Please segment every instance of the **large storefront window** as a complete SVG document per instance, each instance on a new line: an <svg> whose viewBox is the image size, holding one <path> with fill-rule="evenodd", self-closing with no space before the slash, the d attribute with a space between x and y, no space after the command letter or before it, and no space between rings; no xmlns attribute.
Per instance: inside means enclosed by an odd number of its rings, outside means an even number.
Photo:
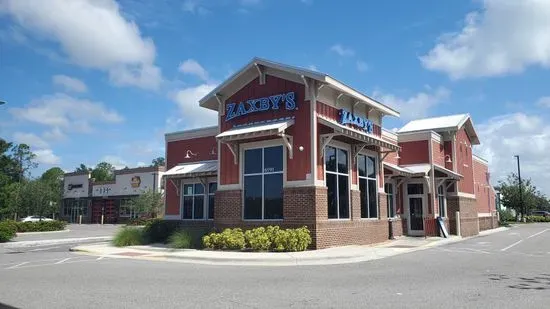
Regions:
<svg viewBox="0 0 550 309"><path fill-rule="evenodd" d="M394 191L394 187L393 183L385 183L384 188L385 188L385 192L387 195L387 205L388 217L390 218L395 217L396 212L395 208L394 197L395 192Z"/></svg>
<svg viewBox="0 0 550 309"><path fill-rule="evenodd" d="M438 187L437 193L439 210L439 216L442 217L446 217L445 196L443 184Z"/></svg>
<svg viewBox="0 0 550 309"><path fill-rule="evenodd" d="M183 184L183 219L204 219L205 212L204 211L204 186L200 183L196 183L192 184Z"/></svg>
<svg viewBox="0 0 550 309"><path fill-rule="evenodd" d="M244 219L254 219L258 220L267 219L283 219L283 146L270 147L253 149L246 150L244 154Z"/></svg>
<svg viewBox="0 0 550 309"><path fill-rule="evenodd" d="M119 215L121 217L137 218L139 215L134 209L134 208L130 200L126 199L120 200Z"/></svg>
<svg viewBox="0 0 550 309"><path fill-rule="evenodd" d="M325 150L325 177L328 190L328 219L336 219L349 218L349 177L348 152L338 148L328 146Z"/></svg>
<svg viewBox="0 0 550 309"><path fill-rule="evenodd" d="M359 184L361 195L361 218L378 218L377 195L377 180L376 161L375 157L359 154L357 160L359 179Z"/></svg>

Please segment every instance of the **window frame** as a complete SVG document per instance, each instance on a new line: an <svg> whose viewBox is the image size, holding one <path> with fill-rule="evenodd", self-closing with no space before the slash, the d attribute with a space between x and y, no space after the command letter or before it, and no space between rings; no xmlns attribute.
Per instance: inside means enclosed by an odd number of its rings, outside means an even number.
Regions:
<svg viewBox="0 0 550 309"><path fill-rule="evenodd" d="M336 141L332 141L322 150L324 151L323 156L324 186L328 188L327 183L327 173L331 174L336 175L337 183L336 185L337 189L337 196L339 196L339 183L338 176L346 176L348 184L348 192L347 196L348 200L348 212L349 216L346 218L340 218L340 201L338 197L337 202L337 210L338 218L332 218L328 217L328 202L327 205L327 219L330 221L347 221L352 219L352 207L351 203L352 179L353 175L352 170L352 154L351 147L347 144ZM347 153L347 165L348 167L347 174L345 174L338 172L338 157L335 158L336 162L336 171L327 171L326 164L326 150L330 147L336 150L340 149ZM327 192L327 199L328 197L328 190Z"/></svg>
<svg viewBox="0 0 550 309"><path fill-rule="evenodd" d="M209 199L210 195L209 190L209 185L212 183L216 183L218 187L217 178L209 177L205 179L206 185L196 178L186 179L180 183L180 189L180 215L179 213L180 220L191 221L212 221L213 219L208 218L209 204ZM195 196L203 196L203 218L194 218ZM193 196L193 203L192 207L191 218L183 218L184 214L184 197L188 197ZM203 186L203 194L195 194L194 190L197 183ZM193 185L193 195L186 194L184 189L185 185ZM215 192L211 194L214 195L215 195Z"/></svg>
<svg viewBox="0 0 550 309"><path fill-rule="evenodd" d="M206 202L206 210L207 212L205 216L206 218L206 220L214 220L215 215L214 212L212 218L209 217L210 209L211 205L210 204L210 197L214 197L214 207L215 205L215 195L217 191L218 186L218 182L216 181L208 181L207 184L206 192L205 192L207 197ZM212 184L215 184L216 186L216 190L213 192L210 191L210 188Z"/></svg>
<svg viewBox="0 0 550 309"><path fill-rule="evenodd" d="M254 142L240 144L239 155L239 169L240 177L239 177L241 192L241 219L244 221L255 222L253 221L266 222L279 222L284 220L284 191L283 194L283 216L279 219L265 219L265 184L264 179L265 175L282 175L282 185L283 191L286 186L287 178L287 149L280 140L268 140L264 141ZM245 218L245 176L259 176L262 175L262 214L260 219L249 219ZM282 147L282 171L265 173L263 170L264 166L264 157L265 155L264 148ZM262 149L262 171L259 173L255 173L245 174L245 154L247 150L253 150L256 149Z"/></svg>
<svg viewBox="0 0 550 309"><path fill-rule="evenodd" d="M379 157L378 153L373 151L367 150L363 150L357 154L356 160L357 178L357 186L360 192L360 179L367 179L367 186L369 180L375 180L376 184L375 187L375 191L377 195L375 201L376 199L376 208L377 212L376 217L362 217L362 213L360 219L365 220L380 220L380 205L378 196L380 183L379 182L379 176L380 170ZM374 178L366 176L360 176L358 163L359 159L359 155L361 155L374 158L375 166L375 176ZM370 213L370 209L367 205L367 208ZM386 192L384 186L382 189ZM368 186L367 188L367 194L368 192ZM395 202L394 205L395 208ZM368 171L367 174L368 176Z"/></svg>

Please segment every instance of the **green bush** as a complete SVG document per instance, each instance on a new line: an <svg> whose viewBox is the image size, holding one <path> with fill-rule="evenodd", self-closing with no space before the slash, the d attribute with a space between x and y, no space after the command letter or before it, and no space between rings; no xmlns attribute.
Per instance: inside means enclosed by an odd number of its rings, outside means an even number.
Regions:
<svg viewBox="0 0 550 309"><path fill-rule="evenodd" d="M507 210L499 210L499 218L501 222L508 222L515 221L515 217L512 212L513 211Z"/></svg>
<svg viewBox="0 0 550 309"><path fill-rule="evenodd" d="M143 226L147 224L149 222L154 220L156 219L146 218L133 218L129 220L128 221L126 224L128 226Z"/></svg>
<svg viewBox="0 0 550 309"><path fill-rule="evenodd" d="M114 238L112 242L114 246L120 247L129 246L142 245L146 243L145 241L144 232L142 228L130 227L122 227L117 233Z"/></svg>
<svg viewBox="0 0 550 309"><path fill-rule="evenodd" d="M210 233L202 238L204 247L209 249L220 250L241 250L245 248L257 251L277 251L281 252L300 251L305 251L312 241L309 230L305 227L294 229L281 229L277 226L268 226L267 228L261 227L243 232L240 228L230 229L226 229L220 233Z"/></svg>
<svg viewBox="0 0 550 309"><path fill-rule="evenodd" d="M15 237L16 235L16 226L15 221L7 220L0 222L0 243L9 241Z"/></svg>
<svg viewBox="0 0 550 309"><path fill-rule="evenodd" d="M550 222L550 217L538 216L526 216L526 222Z"/></svg>
<svg viewBox="0 0 550 309"><path fill-rule="evenodd" d="M193 245L193 239L191 233L185 230L178 230L172 234L168 239L168 242L171 248L180 249L184 249L191 248Z"/></svg>
<svg viewBox="0 0 550 309"><path fill-rule="evenodd" d="M55 231L64 230L67 224L65 221L54 220L50 221L26 222L16 222L17 232L23 233L26 232L36 232Z"/></svg>
<svg viewBox="0 0 550 309"><path fill-rule="evenodd" d="M178 227L178 221L171 221L160 219L153 219L146 222L144 229L145 237L147 238L147 242L152 243L166 243L170 235L176 231Z"/></svg>
<svg viewBox="0 0 550 309"><path fill-rule="evenodd" d="M259 227L254 229L245 231L244 235L246 242L246 247L251 249L255 251L266 251L270 250L272 242L272 238L271 236L264 227Z"/></svg>
<svg viewBox="0 0 550 309"><path fill-rule="evenodd" d="M211 233L202 237L203 245L205 248L221 250L241 250L245 248L246 243L244 234L241 228L228 229L230 228L224 230L220 233Z"/></svg>

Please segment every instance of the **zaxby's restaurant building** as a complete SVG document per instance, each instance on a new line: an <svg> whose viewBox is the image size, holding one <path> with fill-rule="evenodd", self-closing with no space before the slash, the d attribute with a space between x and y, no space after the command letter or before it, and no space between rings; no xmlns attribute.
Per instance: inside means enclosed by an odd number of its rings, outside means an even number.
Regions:
<svg viewBox="0 0 550 309"><path fill-rule="evenodd" d="M394 133L381 128L384 116L399 116L398 112L341 83L328 75L255 58L247 65L199 101L200 106L218 113L218 126L166 134L167 171L164 175L166 192L165 219L182 220L183 225L200 228L253 227L277 224L286 227L308 226L312 233L315 248L354 244L367 244L385 241L393 235L439 235L436 219L442 217L450 233L457 234L455 213L460 212L460 234L466 237L497 226L493 189L490 185L487 162L472 154L472 146L480 143L469 115L458 115L412 121Z"/></svg>

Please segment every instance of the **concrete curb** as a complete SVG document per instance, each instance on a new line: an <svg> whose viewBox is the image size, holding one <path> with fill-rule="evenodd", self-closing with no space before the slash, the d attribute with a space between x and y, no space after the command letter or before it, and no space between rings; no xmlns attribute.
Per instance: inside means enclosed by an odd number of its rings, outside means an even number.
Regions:
<svg viewBox="0 0 550 309"><path fill-rule="evenodd" d="M346 264L370 261L407 253L419 251L460 242L469 239L504 231L509 229L501 227L496 229L482 232L478 235L469 237L454 237L435 241L412 248L397 248L385 245L368 247L364 246L349 246L349 252L336 252L345 250L345 247L336 248L319 250L317 256L309 252L263 253L256 253L226 252L216 251L217 256L213 255L214 251L205 251L190 249L176 249L160 247L149 248L145 246L125 247L120 248L114 247L101 247L97 245L79 246L70 249L70 251L112 258L181 262L182 263L227 266L305 266Z"/></svg>
<svg viewBox="0 0 550 309"><path fill-rule="evenodd" d="M53 245L68 244L72 244L88 242L97 242L110 241L112 238L112 236L103 236L101 237L95 237L75 238L57 239L45 240L29 241L9 242L2 245L5 249L22 248L35 247Z"/></svg>
<svg viewBox="0 0 550 309"><path fill-rule="evenodd" d="M33 235L48 234L59 233L68 232L72 231L70 229L66 229L64 230L54 231L36 232L21 232L17 233L17 236Z"/></svg>

